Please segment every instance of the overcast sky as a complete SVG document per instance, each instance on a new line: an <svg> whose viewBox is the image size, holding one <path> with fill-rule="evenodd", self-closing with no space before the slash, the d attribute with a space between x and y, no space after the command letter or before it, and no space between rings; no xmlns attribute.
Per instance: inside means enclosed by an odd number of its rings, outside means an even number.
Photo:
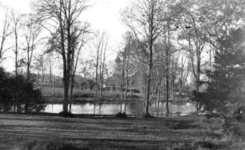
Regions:
<svg viewBox="0 0 245 150"><path fill-rule="evenodd" d="M86 11L86 12L82 14L82 18L90 23L93 30L103 30L107 32L109 36L110 46L113 50L113 52L118 51L119 48L122 43L122 37L123 35L127 30L126 26L121 22L120 15L120 11L128 6L132 0L88 0L89 2L93 1L96 3L91 7ZM30 3L34 0L0 0L3 4L15 9L16 10L23 13L29 13L31 12ZM116 54L112 55L111 54L111 59L116 56ZM7 68L12 65L11 63Z"/></svg>
<svg viewBox="0 0 245 150"><path fill-rule="evenodd" d="M120 40L123 33L125 33L126 29L126 28L123 24L120 19L120 10L124 9L132 0L88 0L90 1L94 1L96 5L94 5L85 12L82 16L83 17L90 23L91 23L92 28L96 30L98 29L107 31L108 33L113 39ZM31 11L30 6L30 2L34 0L0 0L3 4L13 8L19 11L24 13L28 13Z"/></svg>

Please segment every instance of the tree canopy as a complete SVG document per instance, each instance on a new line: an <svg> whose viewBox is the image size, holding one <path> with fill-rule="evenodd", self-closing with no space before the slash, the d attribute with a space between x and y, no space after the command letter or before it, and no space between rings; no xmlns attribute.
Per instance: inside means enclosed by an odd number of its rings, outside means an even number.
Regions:
<svg viewBox="0 0 245 150"><path fill-rule="evenodd" d="M243 100L245 97L245 91L244 87L245 83L245 53L244 49L245 29L243 28L236 29L232 29L230 35L222 38L223 40L219 42L219 49L215 53L215 58L212 71L207 69L206 74L210 80L206 82L208 86L206 92L197 94L195 95L200 97L199 103L204 107L204 110L214 111L214 110L225 113L229 113L232 107L239 105L244 104Z"/></svg>

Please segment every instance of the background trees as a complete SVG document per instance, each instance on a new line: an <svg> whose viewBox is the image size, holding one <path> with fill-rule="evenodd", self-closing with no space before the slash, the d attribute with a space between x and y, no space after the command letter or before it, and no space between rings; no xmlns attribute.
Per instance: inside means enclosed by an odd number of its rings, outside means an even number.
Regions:
<svg viewBox="0 0 245 150"><path fill-rule="evenodd" d="M210 80L207 81L208 87L206 92L200 94L196 93L196 97L200 98L199 102L203 105L205 110L213 111L214 110L225 114L229 114L231 110L234 110L234 108L244 103L243 100L245 95L244 91L245 67L245 63L244 59L245 55L244 48L245 32L244 28L239 28L237 29L232 29L230 36L225 36L221 42L220 40L220 46L219 50L216 50L215 54L215 58L212 70L208 70L206 73Z"/></svg>
<svg viewBox="0 0 245 150"><path fill-rule="evenodd" d="M1 111L24 112L26 113L31 112L40 112L44 107L44 101L41 95L41 91L37 89L34 88L34 86L33 81L28 80L26 77L20 75L14 76L9 75L11 74L6 73L4 69L0 67L0 87L1 85L0 92L0 109ZM16 99L15 95L18 95L18 99Z"/></svg>
<svg viewBox="0 0 245 150"><path fill-rule="evenodd" d="M37 48L37 46L40 42L41 39L39 38L40 36L41 31L41 27L37 21L32 18L35 17L31 14L28 15L26 15L25 18L26 19L23 28L24 32L23 34L25 42L24 47L25 48L23 48L26 53L26 58L25 62L27 71L26 70L27 75L27 79L30 79L30 68L32 63L34 52Z"/></svg>
<svg viewBox="0 0 245 150"><path fill-rule="evenodd" d="M95 89L95 97L98 97L98 91L100 88L100 97L102 97L102 93L104 81L105 65L106 53L108 49L108 38L106 34L106 32L100 32L98 30L96 34L95 32L95 41L94 41L96 53L95 58L95 84L96 82Z"/></svg>
<svg viewBox="0 0 245 150"><path fill-rule="evenodd" d="M12 19L11 14L11 12L9 8L4 6L0 3L0 7L1 11L0 9L1 15L0 13L1 18L2 18L0 22L1 26L0 31L0 62L2 62L4 58L4 54L9 48L6 44L6 40L8 39L12 32L11 27L11 20L12 22L11 17Z"/></svg>

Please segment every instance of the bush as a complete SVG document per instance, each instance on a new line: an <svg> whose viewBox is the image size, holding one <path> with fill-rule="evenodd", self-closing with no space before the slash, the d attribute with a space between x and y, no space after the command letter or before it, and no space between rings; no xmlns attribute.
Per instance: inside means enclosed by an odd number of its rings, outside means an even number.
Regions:
<svg viewBox="0 0 245 150"><path fill-rule="evenodd" d="M58 114L63 117L67 117L72 118L73 116L74 115L70 112L64 113L63 111Z"/></svg>
<svg viewBox="0 0 245 150"><path fill-rule="evenodd" d="M35 80L31 79L28 79L22 75L12 76L10 74L6 73L4 69L0 67L0 109L1 109L7 112L12 111L11 108L17 108L13 111L18 112L22 112L24 111L25 113L32 112L41 112L44 108L42 104L46 103L42 97L41 91L35 87ZM39 106L41 107L36 107Z"/></svg>
<svg viewBox="0 0 245 150"><path fill-rule="evenodd" d="M116 117L119 118L127 118L127 114L126 113L122 113L120 112L116 114Z"/></svg>
<svg viewBox="0 0 245 150"><path fill-rule="evenodd" d="M84 93L80 95L80 97L87 98L93 98L95 96L94 93Z"/></svg>
<svg viewBox="0 0 245 150"><path fill-rule="evenodd" d="M134 99L135 98L141 98L137 95L133 94L130 94L126 97Z"/></svg>

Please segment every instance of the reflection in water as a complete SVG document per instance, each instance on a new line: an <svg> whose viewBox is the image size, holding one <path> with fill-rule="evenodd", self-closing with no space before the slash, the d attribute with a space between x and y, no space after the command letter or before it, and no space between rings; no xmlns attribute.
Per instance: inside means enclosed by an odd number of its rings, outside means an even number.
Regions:
<svg viewBox="0 0 245 150"><path fill-rule="evenodd" d="M145 106L143 102L127 102L125 108L125 103L94 103L76 104L72 104L71 108L71 112L74 114L89 114L110 115L114 115L120 112L124 112L124 111L126 107L126 114L136 116L141 116L143 115L145 110ZM176 115L176 114L180 115L184 115L189 114L195 112L195 105L192 103L188 103L179 105L170 103L169 105L169 109L171 113L171 114ZM160 104L154 103L152 103L149 108L150 113L156 116L160 117L165 115L166 109L166 104L162 102L158 103ZM45 109L44 112L51 113L58 113L62 111L63 109L63 105L61 104L47 104Z"/></svg>

